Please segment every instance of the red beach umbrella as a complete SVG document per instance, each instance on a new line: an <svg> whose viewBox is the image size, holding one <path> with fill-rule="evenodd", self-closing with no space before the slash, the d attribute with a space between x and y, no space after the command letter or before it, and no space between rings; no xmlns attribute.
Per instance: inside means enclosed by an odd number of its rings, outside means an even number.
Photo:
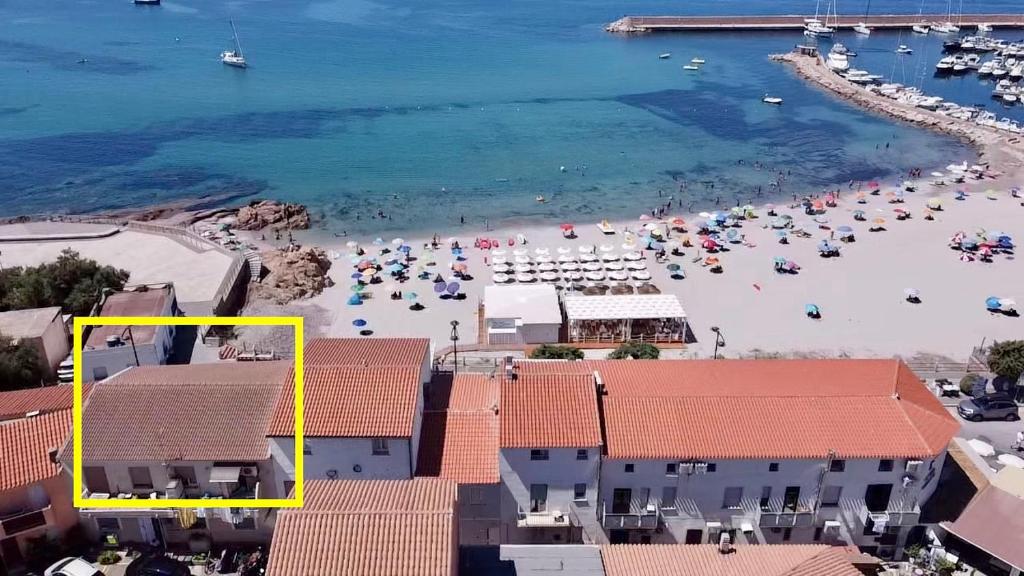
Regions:
<svg viewBox="0 0 1024 576"><path fill-rule="evenodd" d="M876 190L880 189L880 185L877 181L871 180L867 185L868 189L872 190Z"/></svg>
<svg viewBox="0 0 1024 576"><path fill-rule="evenodd" d="M560 228L563 232L567 232L573 230L574 230L574 225L569 223L561 223Z"/></svg>

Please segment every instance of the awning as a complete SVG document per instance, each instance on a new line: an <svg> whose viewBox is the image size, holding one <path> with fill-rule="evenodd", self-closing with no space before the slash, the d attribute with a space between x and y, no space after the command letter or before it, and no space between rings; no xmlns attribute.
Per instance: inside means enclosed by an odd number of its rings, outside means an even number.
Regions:
<svg viewBox="0 0 1024 576"><path fill-rule="evenodd" d="M214 466L211 471L210 483L233 483L238 482L241 470L241 466Z"/></svg>

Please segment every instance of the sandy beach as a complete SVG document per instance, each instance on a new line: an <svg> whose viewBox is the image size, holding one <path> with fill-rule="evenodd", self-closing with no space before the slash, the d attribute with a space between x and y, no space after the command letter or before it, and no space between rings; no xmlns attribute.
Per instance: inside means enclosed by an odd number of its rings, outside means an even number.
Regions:
<svg viewBox="0 0 1024 576"><path fill-rule="evenodd" d="M867 109L967 139L978 148L981 161L989 163L988 177L959 184L932 185L926 168L915 192L905 192L902 203L894 204L887 195L901 188L899 181L881 182L881 193L857 202L857 189L867 190L863 183L839 185L839 202L819 216L828 223L818 224L798 206L777 205L776 212L807 224L810 237L789 236L789 244L780 244L763 207L757 210L758 218L742 221L743 243L729 243L717 254L725 271L717 275L693 261L707 255L690 229L695 246L669 259L682 266L687 278L673 281L664 265L655 265L652 251L644 251L655 284L665 293L677 294L686 310L694 338L680 354L685 357L709 357L715 342L709 327L718 326L727 342L720 352L728 356L775 353L832 356L902 356L906 358L965 360L981 342L1019 337L1024 319L986 311L985 299L994 296L1024 301L1024 265L1011 253L996 254L990 262L962 261L961 252L950 248L949 239L958 232L1001 231L1021 239L1022 202L1009 191L1024 182L1024 149L1017 138L912 108L904 110L876 96L857 94L805 65L797 68L804 77ZM443 300L433 293L432 281L414 279L398 286L404 293L415 292L426 309L412 312L408 302L389 299L388 280L368 287L371 297L358 306L349 306L352 267L346 242L356 239L371 257L380 251L371 238L343 238L320 244L336 256L330 275L337 284L305 303L327 310L327 335L352 336L359 333L352 320L363 319L376 336L430 336L438 348L448 345L451 319L460 322L460 345L467 346L478 341L478 309L485 285L491 284L490 251L473 248L475 238L497 239L507 251L509 238L525 235L527 249L570 247L610 244L621 254L625 229L640 230L644 221L615 222L616 235L604 235L589 221L573 221L579 238L566 240L557 226L485 231L466 228L436 231L443 243L453 236L466 248L465 263L474 279L461 282L465 300ZM821 258L817 246L841 225L854 229L855 242L841 242L841 257ZM442 248L430 273L450 276L451 254ZM779 274L772 265L776 256L796 262L801 268L797 274ZM430 238L405 238L416 257ZM943 208L925 220L926 202L936 196ZM814 303L821 308L821 320L805 317L805 305ZM905 289L919 289L921 303L907 303ZM703 218L673 210L667 218L681 215L689 224ZM885 218L884 231L870 232L873 219ZM908 210L912 218L897 221L895 208ZM866 221L854 221L854 210L864 210ZM957 190L967 191L964 200L953 199ZM949 158L950 165L965 159Z"/></svg>

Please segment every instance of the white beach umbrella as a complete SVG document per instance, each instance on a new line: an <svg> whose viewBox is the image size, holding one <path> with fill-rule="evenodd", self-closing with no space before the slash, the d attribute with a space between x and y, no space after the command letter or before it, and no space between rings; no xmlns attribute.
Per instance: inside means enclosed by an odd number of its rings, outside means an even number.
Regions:
<svg viewBox="0 0 1024 576"><path fill-rule="evenodd" d="M542 263L538 266L538 270L545 272L549 272L553 271L557 269L556 264L548 262L546 263Z"/></svg>
<svg viewBox="0 0 1024 576"><path fill-rule="evenodd" d="M613 280L622 281L628 280L629 276L626 272L622 271L613 271L608 274L609 279Z"/></svg>
<svg viewBox="0 0 1024 576"><path fill-rule="evenodd" d="M602 256L602 260L606 262L619 260L619 258L618 254L612 253L607 253Z"/></svg>
<svg viewBox="0 0 1024 576"><path fill-rule="evenodd" d="M568 280L577 281L583 279L583 274L577 271L569 271L564 274L564 277Z"/></svg>
<svg viewBox="0 0 1024 576"><path fill-rule="evenodd" d="M563 255L572 253L572 249L567 247L562 246L557 249L557 252Z"/></svg>
<svg viewBox="0 0 1024 576"><path fill-rule="evenodd" d="M558 257L558 261L563 263L568 262L574 262L578 259L576 257L570 254L562 254L562 255Z"/></svg>
<svg viewBox="0 0 1024 576"><path fill-rule="evenodd" d="M605 270L613 270L618 271L624 268L622 264L617 262L609 262L604 265Z"/></svg>
<svg viewBox="0 0 1024 576"><path fill-rule="evenodd" d="M527 264L531 263L531 259L527 256L516 256L514 261L518 264Z"/></svg>
<svg viewBox="0 0 1024 576"><path fill-rule="evenodd" d="M588 271L599 271L603 269L602 265L596 262L588 262L582 265L583 270Z"/></svg>
<svg viewBox="0 0 1024 576"><path fill-rule="evenodd" d="M621 245L621 249L625 251L634 251L637 249L637 245L635 243L631 242L626 242Z"/></svg>
<svg viewBox="0 0 1024 576"><path fill-rule="evenodd" d="M391 242L392 246L398 247L404 244L405 243L404 239L400 238L394 238Z"/></svg>
<svg viewBox="0 0 1024 576"><path fill-rule="evenodd" d="M566 262L561 265L562 270L571 271L580 270L580 265L575 262Z"/></svg>
<svg viewBox="0 0 1024 576"><path fill-rule="evenodd" d="M503 273L497 273L492 276L492 279L495 283L500 284L505 283L510 281L510 277Z"/></svg>
<svg viewBox="0 0 1024 576"><path fill-rule="evenodd" d="M642 259L642 255L639 252L633 251L628 252L622 256L623 259L629 261L637 261Z"/></svg>
<svg viewBox="0 0 1024 576"><path fill-rule="evenodd" d="M518 256L526 256L529 254L529 250L528 250L524 248L518 248L513 251L513 255Z"/></svg>
<svg viewBox="0 0 1024 576"><path fill-rule="evenodd" d="M358 242L357 242L353 240L348 240L350 241L346 242L346 246L347 248L354 249L358 247Z"/></svg>
<svg viewBox="0 0 1024 576"><path fill-rule="evenodd" d="M594 271L592 272L588 272L584 274L585 278L592 281L600 281L605 279L605 274L602 272Z"/></svg>
<svg viewBox="0 0 1024 576"><path fill-rule="evenodd" d="M496 257L492 259L492 263L497 266L498 265L502 265L507 263L507 259L503 257Z"/></svg>
<svg viewBox="0 0 1024 576"><path fill-rule="evenodd" d="M544 272L540 274L541 280L548 282L552 282L560 280L558 274L552 271L547 271L549 272Z"/></svg>
<svg viewBox="0 0 1024 576"><path fill-rule="evenodd" d="M632 273L632 277L637 280L647 281L651 279L650 273L644 270L639 271L635 271Z"/></svg>
<svg viewBox="0 0 1024 576"><path fill-rule="evenodd" d="M538 255L545 255L549 254L549 250L546 248L537 248L533 251Z"/></svg>
<svg viewBox="0 0 1024 576"><path fill-rule="evenodd" d="M529 264L517 264L514 268L516 272L522 273L529 272L533 269L532 268Z"/></svg>
<svg viewBox="0 0 1024 576"><path fill-rule="evenodd" d="M637 261L633 262L629 262L626 267L630 270L645 270L647 267L646 263L642 261Z"/></svg>
<svg viewBox="0 0 1024 576"><path fill-rule="evenodd" d="M704 211L703 211L698 214L699 218L704 218L706 219L712 217L711 213Z"/></svg>
<svg viewBox="0 0 1024 576"><path fill-rule="evenodd" d="M529 273L518 273L515 278L518 282L522 282L527 283L535 281L534 275Z"/></svg>
<svg viewBox="0 0 1024 576"><path fill-rule="evenodd" d="M580 245L577 249L580 254L592 253L595 251L594 245L590 244L584 244L586 245Z"/></svg>
<svg viewBox="0 0 1024 576"><path fill-rule="evenodd" d="M608 244L604 244L600 246L599 250L602 252L606 253L611 252L614 250L614 246Z"/></svg>
<svg viewBox="0 0 1024 576"><path fill-rule="evenodd" d="M491 255L495 257L499 257L504 256L507 254L506 250L502 249L491 250Z"/></svg>
<svg viewBox="0 0 1024 576"><path fill-rule="evenodd" d="M1002 454L996 459L1001 463L1007 466L1011 466L1020 469L1024 469L1024 459L1012 454Z"/></svg>
<svg viewBox="0 0 1024 576"><path fill-rule="evenodd" d="M544 254L537 256L536 261L540 263L546 263L553 262L552 256L545 254Z"/></svg>
<svg viewBox="0 0 1024 576"><path fill-rule="evenodd" d="M597 256L591 253L585 253L580 256L580 260L583 262L593 262L598 260Z"/></svg>

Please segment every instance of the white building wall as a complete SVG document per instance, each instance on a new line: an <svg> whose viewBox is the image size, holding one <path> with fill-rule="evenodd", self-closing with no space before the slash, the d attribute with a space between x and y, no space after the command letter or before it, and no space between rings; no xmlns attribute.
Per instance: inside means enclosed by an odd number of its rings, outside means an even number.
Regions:
<svg viewBox="0 0 1024 576"><path fill-rule="evenodd" d="M210 477L213 466L213 461L171 461L109 462L86 462L83 467L102 467L105 471L108 484L112 494L123 493L131 493L164 492L171 479L174 467L193 467L199 488L187 489L192 492L216 495L222 494L224 484L210 482ZM273 464L269 459L253 463L257 466L261 498L277 498L282 493L276 488L277 484ZM134 490L129 470L132 467L148 467L154 488ZM87 488L83 478L83 488Z"/></svg>
<svg viewBox="0 0 1024 576"><path fill-rule="evenodd" d="M571 503L584 515L595 509L598 495L598 479L601 466L599 448L595 447L579 448L587 452L587 460L577 460L577 448L548 448L549 459L545 461L530 460L531 449L501 449L499 462L502 485L502 498L501 513L505 543L538 542L537 538L530 531L544 530L540 528L517 528L517 515L519 510L530 511L530 485L535 484L547 484L547 511L557 511L569 515ZM574 490L577 483L586 484L586 500L574 501Z"/></svg>
<svg viewBox="0 0 1024 576"><path fill-rule="evenodd" d="M560 324L526 324L518 328L525 343L530 344L557 343L559 339Z"/></svg>
<svg viewBox="0 0 1024 576"><path fill-rule="evenodd" d="M492 484L458 484L458 498L459 544L465 546L474 546L497 545L501 543L500 531L501 517L501 486L499 482Z"/></svg>
<svg viewBox="0 0 1024 576"><path fill-rule="evenodd" d="M57 314L53 320L44 331L39 340L41 347L39 351L40 361L46 365L46 376L54 376L58 365L68 354L70 349L68 332L61 314Z"/></svg>
<svg viewBox="0 0 1024 576"><path fill-rule="evenodd" d="M112 348L100 348L83 350L82 359L83 367L82 371L83 379L87 381L96 379L96 368L105 367L108 377L127 368L136 367L136 353L138 353L138 365L165 365L172 351L173 331L173 326L158 326L152 343L137 345L133 348L127 339L123 345Z"/></svg>
<svg viewBox="0 0 1024 576"><path fill-rule="evenodd" d="M313 479L407 479L412 477L412 469L409 438L388 438L389 455L373 455L371 438L331 438L307 437L304 442L311 453L304 454L304 475L306 480ZM294 480L294 437L275 437L270 439L272 457L281 473L279 480L281 492L285 480Z"/></svg>
<svg viewBox="0 0 1024 576"><path fill-rule="evenodd" d="M598 506L606 506L611 513L615 488L631 488L634 509L641 509L647 503L642 501L644 490L649 490L649 501L669 509L665 522L680 522L690 528L701 525L691 520L722 522L724 528L740 528L733 521L744 517L756 527L763 487L771 488L769 504L771 511L781 511L786 487L800 486L799 505L800 509L813 509L818 495L819 480L826 464L826 460L718 460L709 462L715 464L716 470L705 474L686 474L679 465L677 475L666 475L666 466L674 460L632 460L606 459L602 466ZM922 462L916 484L903 488L906 459L896 459L891 472L879 472L879 459L846 460L844 472L827 472L821 482L823 486L841 486L840 506L821 508L818 515L819 525L825 521L840 519L843 509L860 511L867 488L872 484L893 484L889 507L894 510L901 501L907 509L923 504L935 489L945 453ZM725 490L734 487L743 488L740 509L723 509ZM863 536L861 525L849 528L856 542L874 542L874 536ZM675 487L676 502L662 501L664 487ZM764 528L767 541L781 540L781 534ZM813 539L814 529L790 535L795 543L801 535ZM772 462L778 463L778 472L770 472L769 467ZM625 472L626 464L634 464L634 473ZM859 515L848 513L847 522Z"/></svg>

